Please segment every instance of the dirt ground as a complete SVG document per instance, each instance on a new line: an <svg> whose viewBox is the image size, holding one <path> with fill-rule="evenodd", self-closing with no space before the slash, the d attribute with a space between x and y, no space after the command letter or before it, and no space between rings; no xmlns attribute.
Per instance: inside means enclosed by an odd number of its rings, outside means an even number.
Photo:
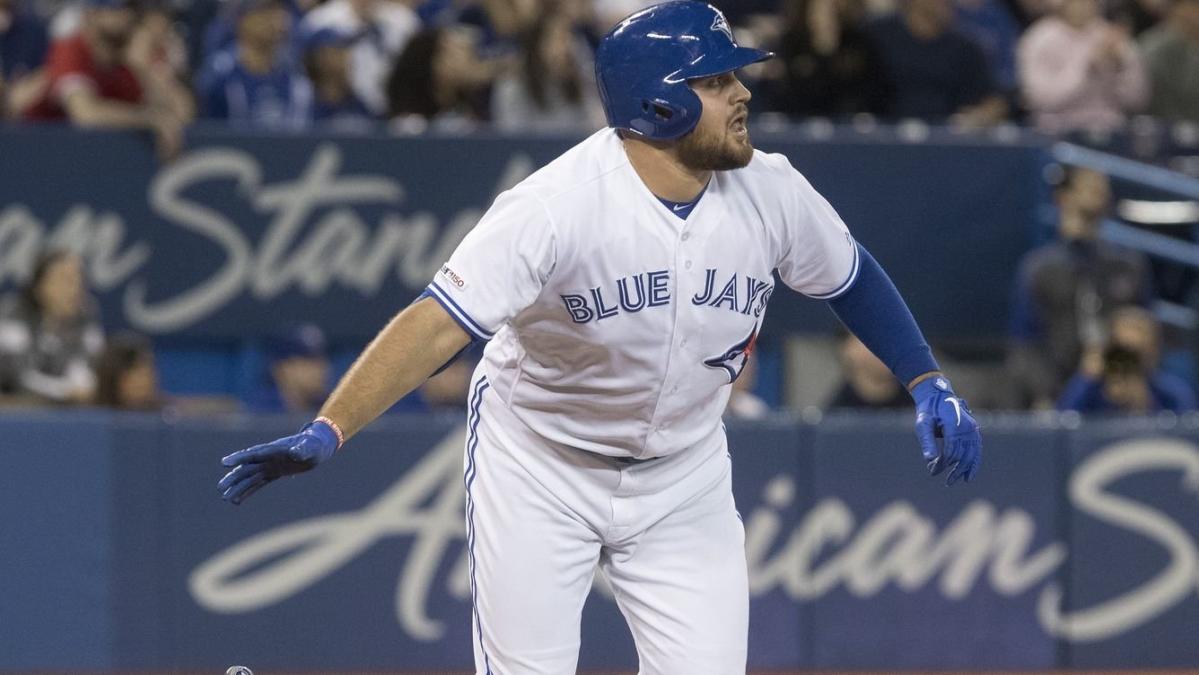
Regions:
<svg viewBox="0 0 1199 675"><path fill-rule="evenodd" d="M749 671L748 675L893 675L897 673L917 674L932 673L939 675L1056 675L1199 675L1199 668L1191 669L1159 670L1065 670L1043 671L990 671L982 670L960 671L945 670L935 671L828 671L806 670L761 670ZM466 671L430 671L414 670L392 671L288 671L262 669L254 671L254 675L473 675ZM161 675L158 671L0 671L0 675ZM162 675L223 675L218 671L160 671ZM628 671L581 671L578 675L637 675Z"/></svg>

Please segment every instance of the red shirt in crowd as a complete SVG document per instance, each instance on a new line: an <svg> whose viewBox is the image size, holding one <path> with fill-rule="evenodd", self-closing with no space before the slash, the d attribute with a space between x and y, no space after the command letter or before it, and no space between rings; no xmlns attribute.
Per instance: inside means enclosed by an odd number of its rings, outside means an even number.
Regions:
<svg viewBox="0 0 1199 675"><path fill-rule="evenodd" d="M53 43L47 60L46 69L49 80L44 94L38 102L28 108L24 116L31 120L62 120L68 118L63 103L69 95L81 89L90 89L100 98L136 104L142 101L141 86L130 69L122 64L103 69L95 63L90 48L82 35L76 35Z"/></svg>

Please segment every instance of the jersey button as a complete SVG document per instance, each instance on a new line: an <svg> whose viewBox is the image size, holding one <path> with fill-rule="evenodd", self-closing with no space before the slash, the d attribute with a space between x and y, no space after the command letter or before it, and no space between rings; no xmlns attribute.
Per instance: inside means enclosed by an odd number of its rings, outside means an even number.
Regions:
<svg viewBox="0 0 1199 675"><path fill-rule="evenodd" d="M690 233L688 232L684 232L681 237L682 241L687 241L690 237Z"/></svg>
<svg viewBox="0 0 1199 675"><path fill-rule="evenodd" d="M685 268L689 270L692 266L692 261L688 260L686 261L685 262Z"/></svg>

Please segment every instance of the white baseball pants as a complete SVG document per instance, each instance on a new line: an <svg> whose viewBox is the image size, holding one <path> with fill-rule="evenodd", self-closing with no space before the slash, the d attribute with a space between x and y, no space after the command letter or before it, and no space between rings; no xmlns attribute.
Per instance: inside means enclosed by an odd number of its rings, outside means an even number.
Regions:
<svg viewBox="0 0 1199 675"><path fill-rule="evenodd" d="M748 624L748 590L743 527L734 505L729 455L723 438L709 447L690 449L667 457L639 462L609 458L550 443L533 434L512 416L483 376L476 376L469 399L465 475L475 665L479 675L568 675L576 672L580 640L581 613L597 567L602 571L633 634L642 675L728 675L745 673Z"/></svg>

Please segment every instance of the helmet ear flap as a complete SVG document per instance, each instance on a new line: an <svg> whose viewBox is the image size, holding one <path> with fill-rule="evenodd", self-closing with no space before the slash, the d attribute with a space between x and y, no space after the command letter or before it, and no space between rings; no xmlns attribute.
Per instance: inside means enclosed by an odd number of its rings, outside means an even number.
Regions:
<svg viewBox="0 0 1199 675"><path fill-rule="evenodd" d="M641 107L643 114L648 116L652 114L654 121L661 123L667 122L674 117L675 111L669 106L659 102L643 98Z"/></svg>
<svg viewBox="0 0 1199 675"><path fill-rule="evenodd" d="M677 138L689 132L695 125L702 107L700 100L685 84L671 85L670 90L659 96L641 99L637 119L631 121L630 128L635 131L651 138L665 140Z"/></svg>

